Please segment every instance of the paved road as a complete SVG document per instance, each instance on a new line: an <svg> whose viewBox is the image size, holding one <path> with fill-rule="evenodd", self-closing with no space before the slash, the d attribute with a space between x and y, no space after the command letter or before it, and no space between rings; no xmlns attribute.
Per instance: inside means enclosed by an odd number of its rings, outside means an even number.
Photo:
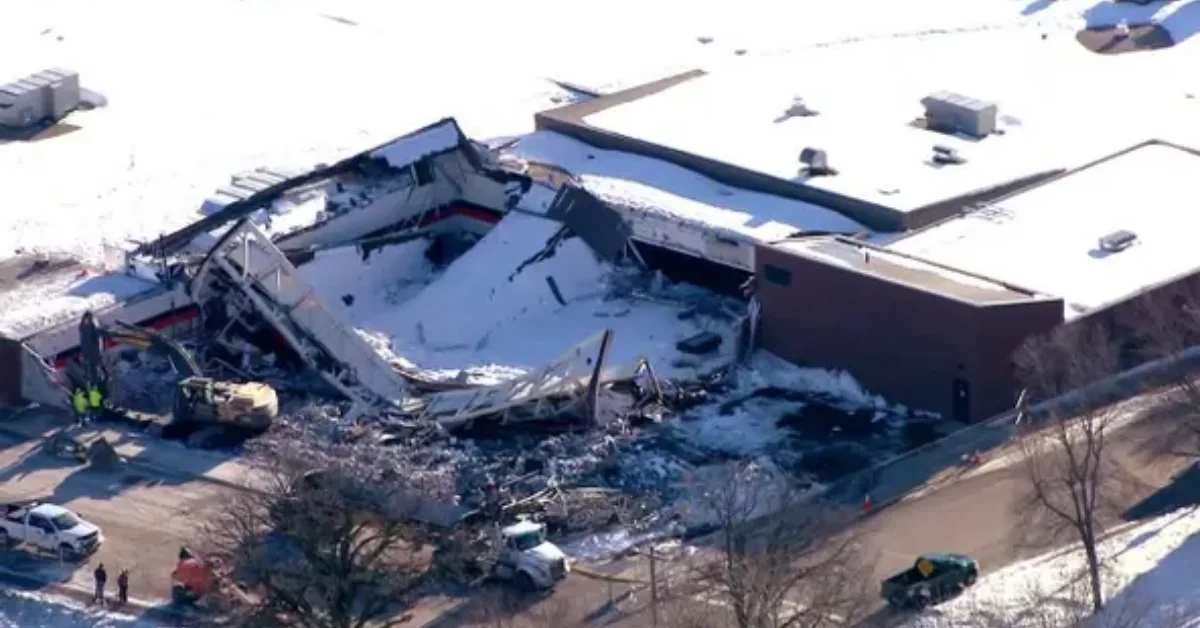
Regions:
<svg viewBox="0 0 1200 628"><path fill-rule="evenodd" d="M66 573L79 583L90 584L91 565L102 560L113 571L124 565L134 568L134 596L142 598L166 597L169 590L169 576L179 544L194 538L195 514L218 506L229 489L208 482L182 481L136 469L110 475L71 465L41 453L39 441L0 440L0 500L40 497L64 503L101 525L108 539L102 550L86 564ZM1047 548L1047 544L1020 547L1019 522L1015 506L1023 488L1019 468L1001 468L943 484L923 496L902 501L883 509L859 524L869 547L880 555L876 578L907 567L922 551L960 551L977 557L987 572ZM1177 428L1168 421L1146 419L1129 425L1114 436L1109 453L1144 484L1127 497L1124 506L1131 507L1170 481L1191 459L1163 455L1155 444L1170 440L1167 433ZM571 615L598 617L610 596L608 584L575 576L555 593L547 607L559 601L571 605ZM455 603L444 598L426 603L413 624L420 626ZM645 605L645 591L625 607ZM634 561L634 574L644 577L647 569ZM1184 498L1197 496L1196 487L1185 487ZM613 590L618 597L629 587L618 585ZM1181 499L1177 488L1173 500Z"/></svg>
<svg viewBox="0 0 1200 628"><path fill-rule="evenodd" d="M1056 541L1043 534L1030 534L1025 530L1018 512L1020 500L1028 493L1019 464L947 484L918 498L902 501L863 521L860 530L865 533L868 546L880 554L875 577L882 578L910 566L919 553L934 551L960 552L977 557L985 574L1011 563L1072 541L1070 537ZM1179 428L1171 422L1157 418L1147 418L1133 423L1112 435L1106 452L1129 476L1115 505L1123 512L1139 504L1150 503L1146 499L1154 494L1167 495L1162 489L1193 462L1193 458L1164 453L1159 445ZM1191 474L1179 477L1181 485L1174 486L1169 501L1198 501L1200 485ZM1112 516L1106 523L1111 526L1121 524L1126 516ZM1183 504L1160 503L1156 506L1169 508Z"/></svg>
<svg viewBox="0 0 1200 628"><path fill-rule="evenodd" d="M84 563L59 565L52 557L30 562L23 551L10 552L6 559L9 564L35 569L43 576L69 580L91 587L91 570L99 561L105 564L113 582L118 569L131 569L131 596L143 599L169 598L170 578L180 544L194 542L195 514L219 505L227 489L213 484L169 478L138 469L108 473L95 471L43 453L40 440L19 441L0 436L0 502L35 498L65 505L102 527L106 540L99 551Z"/></svg>
<svg viewBox="0 0 1200 628"><path fill-rule="evenodd" d="M962 552L978 558L985 573L1074 541L1070 538L1051 539L1044 535L1024 532L1017 504L1027 492L1021 466L1009 466L973 474L966 473L956 480L943 482L918 497L902 500L863 519L852 531L863 535L868 551L879 554L874 576L878 580L910 566L919 554L932 551ZM1178 427L1173 421L1146 417L1131 423L1111 435L1107 454L1129 475L1116 506L1123 512L1136 506L1137 516L1151 516L1188 503L1200 503L1200 468L1183 474L1195 459L1163 452ZM1127 517L1114 514L1107 522L1111 527L1123 523ZM880 611L874 619L885 616L880 600L868 612ZM640 626L638 619L626 625Z"/></svg>

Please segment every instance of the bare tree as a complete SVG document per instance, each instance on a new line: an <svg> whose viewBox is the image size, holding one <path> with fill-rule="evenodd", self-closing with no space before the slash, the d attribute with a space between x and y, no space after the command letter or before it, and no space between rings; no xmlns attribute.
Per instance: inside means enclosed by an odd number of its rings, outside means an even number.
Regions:
<svg viewBox="0 0 1200 628"><path fill-rule="evenodd" d="M270 624L279 613L305 628L356 628L399 625L405 619L394 615L413 599L428 570L422 531L403 510L406 501L398 491L378 481L370 482L348 469L330 467L316 473L310 471L313 460L277 451L262 472L258 492L240 494L224 504L204 526L206 553L224 560L234 576L262 594L262 606L241 616L242 625Z"/></svg>
<svg viewBox="0 0 1200 628"><path fill-rule="evenodd" d="M752 465L734 465L707 490L701 505L703 514L715 520L717 555L700 567L701 580L709 587L707 597L725 605L737 628L817 628L852 623L868 605L863 603L874 591L870 566L854 536L845 532L852 515L829 504L813 502L790 481Z"/></svg>
<svg viewBox="0 0 1200 628"><path fill-rule="evenodd" d="M1116 505L1112 501L1120 471L1105 455L1115 414L1091 385L1119 371L1118 348L1105 327L1089 322L1078 322L1059 328L1047 336L1027 342L1016 356L1018 372L1029 393L1037 400L1060 399L1039 420L1027 422L1027 430L1020 442L1029 493L1020 503L1025 519L1025 529L1048 533L1048 541L1065 533L1081 543L1087 561L1091 608L1099 611L1104 603L1100 556L1096 552L1106 511Z"/></svg>
<svg viewBox="0 0 1200 628"><path fill-rule="evenodd" d="M1146 360L1161 359L1174 359L1178 361L1164 372L1172 393L1170 400L1171 420L1187 432L1185 443L1178 443L1180 433L1175 434L1173 450L1185 449L1186 453L1193 454L1200 448L1200 379L1197 375L1196 360L1179 358L1185 351L1200 346L1200 291L1185 283L1178 283L1151 292L1134 301L1124 322L1133 332L1139 357Z"/></svg>

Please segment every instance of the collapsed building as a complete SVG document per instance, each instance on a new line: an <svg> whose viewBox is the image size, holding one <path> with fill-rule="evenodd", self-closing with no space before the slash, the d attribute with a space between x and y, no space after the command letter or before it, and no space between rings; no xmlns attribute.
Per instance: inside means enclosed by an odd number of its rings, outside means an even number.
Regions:
<svg viewBox="0 0 1200 628"><path fill-rule="evenodd" d="M455 121L449 118L339 162L299 173L281 173L265 168L239 175L204 202L202 219L96 267L33 261L14 274L33 280L61 277L65 303L34 328L19 328L4 341L4 358L23 383L2 392L7 403L23 400L62 404L64 383L46 385L80 352L79 315L90 310L100 325L124 323L187 339L196 347L199 363L234 372L242 354L271 357L271 365L295 367L316 376L327 392L351 402L350 416L373 410L417 415L454 430L484 417L538 419L569 414L593 422L600 411L601 381L644 374L647 368L608 369L605 361L612 333L597 333L549 364L527 376L486 387L431 381L387 358L329 308L298 270L323 251L354 246L366 256L375 249L423 238L432 242L426 254L449 260L471 246L509 212L530 212L521 205L535 195L541 203L533 220L558 226L541 251L535 251L514 272L553 255L564 239L579 237L599 260L637 262L626 222L588 193L568 185L554 192L533 184L529 177L500 168L462 133ZM548 292L563 305L562 289L548 276ZM18 295L22 282L14 278L10 287ZM92 292L104 293L105 299L84 298Z"/></svg>

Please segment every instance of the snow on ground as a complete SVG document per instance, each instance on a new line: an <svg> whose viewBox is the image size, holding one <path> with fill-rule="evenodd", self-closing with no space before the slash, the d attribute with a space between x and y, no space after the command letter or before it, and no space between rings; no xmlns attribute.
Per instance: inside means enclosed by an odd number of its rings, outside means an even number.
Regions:
<svg viewBox="0 0 1200 628"><path fill-rule="evenodd" d="M1105 588L1108 604L1104 615L1094 626L1100 628L1117 627L1117 621L1132 617L1142 619L1138 626L1169 628L1200 625L1200 599L1195 595L1200 583L1200 571L1195 567L1200 560L1200 510L1190 507L1127 528L1103 541L1100 548L1104 569ZM1080 611L1071 602L1078 598L1079 578L1087 567L1082 551L1075 547L1017 563L983 576L976 585L961 596L924 613L909 623L912 628L932 628L969 627L989 616L1007 618L1013 628L1062 625L1060 620L1078 618ZM1189 623L1174 623L1180 619L1187 619ZM1047 619L1059 620L1052 625Z"/></svg>
<svg viewBox="0 0 1200 628"><path fill-rule="evenodd" d="M121 300L153 288L156 283L124 274L97 274L74 269L67 272L54 272L42 277L34 277L10 290L0 293L0 335L13 338L23 338L42 329L78 319L84 312L100 310Z"/></svg>
<svg viewBox="0 0 1200 628"><path fill-rule="evenodd" d="M786 446L791 430L782 422L787 416L801 412L806 404L797 396L835 404L847 414L857 411L871 411L876 420L904 414L905 408L891 405L884 399L867 391L847 372L794 366L768 353L760 351L753 356L748 368L737 372L733 390L724 396L727 400L745 400L737 404L723 403L706 405L686 415L683 420L662 427L700 451L740 458L752 458L767 454ZM793 393L785 398L778 396L753 396L758 392L767 389L777 389Z"/></svg>
<svg viewBox="0 0 1200 628"><path fill-rule="evenodd" d="M19 591L0 588L0 628L154 628L162 624L138 620L130 616L116 613L103 613L87 607L67 598L38 593Z"/></svg>
<svg viewBox="0 0 1200 628"><path fill-rule="evenodd" d="M533 113L569 101L569 95L549 78L606 86L655 77L651 67L688 67L716 49L698 42L690 24L664 30L665 20L690 3L665 2L653 12L662 19L628 21L624 15L648 12L643 3L620 0L588 14L589 29L557 27L564 6L544 0L526 0L498 5L459 0L416 6L367 0L185 0L166 6L150 0L115 0L102 7L85 0L49 0L28 5L0 20L0 83L57 65L80 71L82 85L105 96L107 107L72 114L66 122L76 130L38 141L0 143L0 180L5 186L6 211L0 221L0 257L17 247L77 251L153 237L194 220L203 201L233 173L258 167L306 168L363 150L447 116L455 116L471 137L513 136L531 130ZM611 45L613 32L621 32L621 46ZM412 63L421 58L436 58L438 63Z"/></svg>
<svg viewBox="0 0 1200 628"><path fill-rule="evenodd" d="M301 270L326 302L380 346L386 346L397 356L424 369L451 371L471 367L482 368L502 377L543 366L606 327L615 331L609 364L626 366L641 354L653 360L663 374L677 374L675 342L702 330L702 317L687 321L678 320L683 306L629 299L607 300L609 267L599 262L585 242L573 237L559 244L548 258L520 267L546 248L562 225L537 216L514 212L500 221L495 228L431 282L432 273L423 255L424 240L385 249L362 266L351 249L324 252ZM551 277L566 305L559 304L549 284ZM354 295L353 305L346 305L341 296ZM722 345L726 355L731 347L731 337ZM732 328L718 330L728 336Z"/></svg>

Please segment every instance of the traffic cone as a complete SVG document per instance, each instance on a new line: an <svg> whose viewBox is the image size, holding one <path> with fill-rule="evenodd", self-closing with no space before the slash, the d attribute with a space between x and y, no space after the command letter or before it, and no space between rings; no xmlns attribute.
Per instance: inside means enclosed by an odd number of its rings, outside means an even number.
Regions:
<svg viewBox="0 0 1200 628"><path fill-rule="evenodd" d="M862 507L863 513L866 514L870 513L872 508L872 502L869 494L864 496L864 499Z"/></svg>

